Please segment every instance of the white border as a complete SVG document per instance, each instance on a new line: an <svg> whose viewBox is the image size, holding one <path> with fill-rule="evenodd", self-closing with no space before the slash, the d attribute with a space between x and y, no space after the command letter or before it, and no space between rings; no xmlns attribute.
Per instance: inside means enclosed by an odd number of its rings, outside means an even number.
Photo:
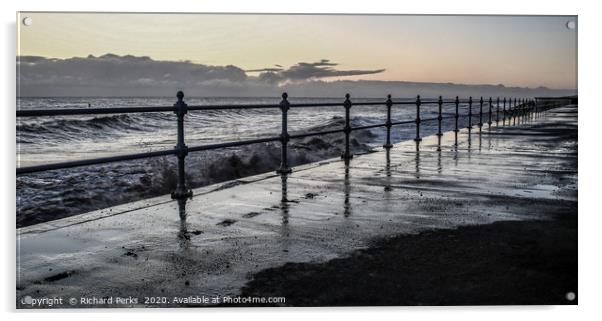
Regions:
<svg viewBox="0 0 602 321"><path fill-rule="evenodd" d="M594 101L600 94L600 58L602 54L599 43L601 11L596 8L595 1L544 1L508 0L494 2L457 0L449 1L380 1L270 0L189 1L183 0L101 0L88 1L76 0L57 1L31 0L10 1L2 1L2 56L3 84L0 88L4 104L0 108L2 112L2 143L0 149L6 153L2 160L2 176L3 188L1 204L5 204L3 238L4 261L0 264L4 281L0 299L1 311L11 313L7 319L30 319L43 317L48 320L103 320L116 314L129 319L159 320L167 318L166 313L178 313L177 317L211 320L215 319L273 320L303 320L316 317L316 312L332 319L335 313L346 321L364 319L374 312L381 318L417 318L432 320L506 320L540 317L550 320L571 320L576 317L589 319L601 314L597 312L600 299L600 245L601 212L598 204L600 175L600 138L601 104ZM26 313L14 310L15 294L15 233L15 177L15 119L15 23L16 11L119 11L142 12L233 12L340 13L469 14L536 14L579 15L579 88L581 107L579 118L579 173L580 208L579 241L579 306L551 307L466 307L432 308L417 307L387 308L240 309L205 309L101 311L97 314L91 314L87 309L82 316L78 311L56 312L41 316L40 312Z"/></svg>

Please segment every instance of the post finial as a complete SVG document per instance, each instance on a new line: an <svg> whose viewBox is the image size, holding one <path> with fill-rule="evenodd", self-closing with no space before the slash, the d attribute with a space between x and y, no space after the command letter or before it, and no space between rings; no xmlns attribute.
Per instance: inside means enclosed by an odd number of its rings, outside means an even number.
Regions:
<svg viewBox="0 0 602 321"><path fill-rule="evenodd" d="M391 94L388 94L387 97L389 99L391 99Z"/></svg>
<svg viewBox="0 0 602 321"><path fill-rule="evenodd" d="M178 100L178 101L182 101L184 97L184 95L183 91L178 91L176 96Z"/></svg>
<svg viewBox="0 0 602 321"><path fill-rule="evenodd" d="M346 99L350 99L350 94L348 93L346 93L345 96Z"/></svg>
<svg viewBox="0 0 602 321"><path fill-rule="evenodd" d="M288 94L285 92L283 92L281 96L285 101L288 97Z"/></svg>

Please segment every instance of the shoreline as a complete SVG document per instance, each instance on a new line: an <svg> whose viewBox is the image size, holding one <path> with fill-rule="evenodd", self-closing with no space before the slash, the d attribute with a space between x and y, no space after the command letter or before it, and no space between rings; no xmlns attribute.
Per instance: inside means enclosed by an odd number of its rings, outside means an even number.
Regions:
<svg viewBox="0 0 602 321"><path fill-rule="evenodd" d="M241 296L286 297L286 306L387 306L426 305L430 306L465 305L572 305L578 303L578 299L568 300L565 295L570 292L577 293L577 202L572 209L549 220L513 221L500 221L485 225L463 226L456 229L433 230L411 235L400 235L378 241L366 249L352 252L349 256L320 263L291 263L257 272L242 290Z"/></svg>

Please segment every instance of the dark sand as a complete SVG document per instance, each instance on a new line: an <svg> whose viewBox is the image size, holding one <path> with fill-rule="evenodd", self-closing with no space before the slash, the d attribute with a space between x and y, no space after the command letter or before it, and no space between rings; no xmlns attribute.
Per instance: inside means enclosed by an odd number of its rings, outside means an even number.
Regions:
<svg viewBox="0 0 602 321"><path fill-rule="evenodd" d="M577 304L577 299L570 301L565 297L568 292L577 293L577 227L576 202L568 207L575 208L551 221L512 221L498 222L488 225L462 227L452 230L439 230L424 232L417 235L404 235L380 241L368 249L357 251L347 258L335 259L325 263L289 263L281 267L260 271L243 290L242 296L285 296L287 306L363 306L386 305L546 305Z"/></svg>

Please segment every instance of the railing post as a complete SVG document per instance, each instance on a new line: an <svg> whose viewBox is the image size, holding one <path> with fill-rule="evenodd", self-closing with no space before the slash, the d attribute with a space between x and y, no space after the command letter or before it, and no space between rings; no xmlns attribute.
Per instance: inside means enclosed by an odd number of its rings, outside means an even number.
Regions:
<svg viewBox="0 0 602 321"><path fill-rule="evenodd" d="M442 109L443 101L442 96L439 96L438 105L438 118L437 116L438 124L438 131L436 135L437 135L438 139L437 151L441 151L441 138L443 134L442 133Z"/></svg>
<svg viewBox="0 0 602 321"><path fill-rule="evenodd" d="M489 106L488 123L489 127L491 127L492 121L492 97L489 97Z"/></svg>
<svg viewBox="0 0 602 321"><path fill-rule="evenodd" d="M345 96L344 106L345 110L345 117L346 115L345 122L344 132L345 134L345 153L340 157L346 161L347 161L353 158L353 156L350 152L350 135L351 131L350 116L350 108L352 107L352 103L350 99L350 95L348 92Z"/></svg>
<svg viewBox="0 0 602 321"><path fill-rule="evenodd" d="M457 146L458 144L458 136L459 128L458 130L459 111L459 98L460 97L456 96L455 101L455 113L454 117L455 119L455 127L454 131L455 135L454 134L455 138L454 146Z"/></svg>
<svg viewBox="0 0 602 321"><path fill-rule="evenodd" d="M276 172L280 174L288 174L292 172L292 170L288 164L288 142L290 138L287 128L288 120L287 115L290 108L290 104L287 99L288 95L285 91L282 95L282 101L279 103L282 116L280 141L281 143L281 161L280 168Z"/></svg>
<svg viewBox="0 0 602 321"><path fill-rule="evenodd" d="M480 131L481 130L483 125L483 101L484 103L482 95L480 98L479 121L478 125Z"/></svg>
<svg viewBox="0 0 602 321"><path fill-rule="evenodd" d="M439 96L438 105L438 119L437 117L438 123L438 129L437 136L441 137L443 135L442 132L442 111L443 101L442 96Z"/></svg>
<svg viewBox="0 0 602 321"><path fill-rule="evenodd" d="M517 100L518 99L514 98L514 102L512 110L513 120L513 125L516 125L516 112L517 104Z"/></svg>
<svg viewBox="0 0 602 321"><path fill-rule="evenodd" d="M506 97L504 97L503 100L503 126L505 126L506 112L507 114L506 107Z"/></svg>
<svg viewBox="0 0 602 321"><path fill-rule="evenodd" d="M472 129L472 96L470 96L469 99L469 108L468 119L469 117L468 127L467 127L469 131Z"/></svg>
<svg viewBox="0 0 602 321"><path fill-rule="evenodd" d="M514 106L516 110L516 123L520 125L520 111L521 113L520 104L520 98L518 98L517 103L518 104Z"/></svg>
<svg viewBox="0 0 602 321"><path fill-rule="evenodd" d="M515 117L513 116L512 105L512 97L511 97L509 98L508 99L508 126L512 125L512 117Z"/></svg>
<svg viewBox="0 0 602 321"><path fill-rule="evenodd" d="M518 102L519 102L518 98L514 98L514 121L515 121L514 125L519 124L520 124L518 117Z"/></svg>
<svg viewBox="0 0 602 321"><path fill-rule="evenodd" d="M520 124L524 119L523 115L525 110L525 105L523 102L523 98L519 98L518 101L518 123Z"/></svg>
<svg viewBox="0 0 602 321"><path fill-rule="evenodd" d="M520 102L521 104L521 114L523 118L523 121L524 119L527 114L526 115L527 109L525 103L525 98L521 98Z"/></svg>
<svg viewBox="0 0 602 321"><path fill-rule="evenodd" d="M498 126L499 121L500 105L500 99L501 98L497 97L496 102L496 126Z"/></svg>
<svg viewBox="0 0 602 321"><path fill-rule="evenodd" d="M392 124L391 117L391 113L392 103L391 96L390 93L387 97L386 103L387 109L387 119L385 124L387 129L386 136L386 140L385 145L383 145L384 148L389 149L392 147L391 141L390 136L391 138L391 130Z"/></svg>
<svg viewBox="0 0 602 321"><path fill-rule="evenodd" d="M524 98L520 98L519 101L519 124L524 121L524 115L525 109L524 102Z"/></svg>
<svg viewBox="0 0 602 321"><path fill-rule="evenodd" d="M178 172L176 189L171 194L172 199L183 200L192 197L192 191L187 189L185 179L185 158L188 153L188 149L184 141L184 116L188 113L188 108L187 104L183 102L184 94L182 91L177 91L177 102L174 106L174 112L177 116L177 144L175 147L176 153L178 160Z"/></svg>
<svg viewBox="0 0 602 321"><path fill-rule="evenodd" d="M421 141L420 134L420 125L421 121L420 114L420 106L421 104L420 95L418 95L416 101L416 117L415 121L416 125L416 136L414 140L414 141L419 142Z"/></svg>

